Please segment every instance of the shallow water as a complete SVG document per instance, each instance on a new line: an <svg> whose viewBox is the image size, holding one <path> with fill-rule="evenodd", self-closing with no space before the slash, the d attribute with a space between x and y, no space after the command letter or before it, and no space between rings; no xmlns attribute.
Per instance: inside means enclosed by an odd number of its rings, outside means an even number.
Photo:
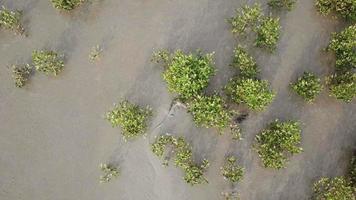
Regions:
<svg viewBox="0 0 356 200"><path fill-rule="evenodd" d="M46 200L99 199L112 200L212 200L221 199L220 193L235 188L244 200L294 200L307 199L310 195L312 182L322 176L334 176L343 174L350 154L356 143L356 109L355 102L348 104L332 99L325 90L313 105L308 105L288 90L288 84L306 69L323 76L331 72L333 58L320 50L327 45L331 32L341 29L342 25L330 18L318 16L313 6L313 1L299 0L294 11L275 14L281 17L282 35L277 51L272 55L260 50L252 51L262 70L262 77L270 81L273 88L278 94L271 106L264 112L251 114L242 124L245 139L239 142L231 141L230 135L219 136L215 130L196 128L190 116L184 109L179 107L168 113L173 96L167 92L166 86L161 77L162 69L149 61L154 49L166 48L193 51L198 47L205 52L215 52L215 59L218 70L209 87L208 92L221 89L234 72L229 66L233 49L237 42L230 33L230 27L224 20L234 14L234 9L243 4L240 0L181 0L177 1L155 0L98 0L79 8L71 14L57 12L47 0L4 0L0 2L9 8L24 10L24 24L30 37L15 36L4 30L0 30L0 196L1 200L27 199ZM286 169L277 171L263 168L257 155L251 148L254 137L264 126L275 118L301 120L303 129L302 140L303 153L292 157ZM181 171L172 166L166 168L161 166L161 162L150 151L149 144L154 141L154 136L166 132L186 136L193 146L196 159L209 158L211 166L206 174L210 184L191 187L183 182ZM151 105L155 113L148 136L128 143L123 142L118 128L112 128L104 119L104 113L123 97L141 105ZM64 71L54 78L36 74L23 89L15 88L8 68L10 64L28 62L34 49L53 49L63 53L67 59ZM224 181L219 172L224 156L229 154L237 155L246 172L244 179L234 187ZM122 172L120 178L108 184L99 184L98 178L100 174L98 167L101 162L114 162L120 165ZM90 63L88 57L91 48L97 44L102 45L104 50L100 61L95 64Z"/></svg>

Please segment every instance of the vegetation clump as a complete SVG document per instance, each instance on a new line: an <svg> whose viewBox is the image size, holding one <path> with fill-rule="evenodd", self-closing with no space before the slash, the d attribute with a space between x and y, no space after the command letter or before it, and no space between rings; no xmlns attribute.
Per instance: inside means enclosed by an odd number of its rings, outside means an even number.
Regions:
<svg viewBox="0 0 356 200"><path fill-rule="evenodd" d="M179 50L174 53L170 54L166 51L161 51L154 53L153 60L157 62L163 62L165 69L163 75L163 79L167 82L169 91L176 93L183 99L188 99L196 96L201 93L203 89L207 87L209 82L210 77L214 74L213 54L202 55L202 53L198 51L196 54L186 54Z"/></svg>
<svg viewBox="0 0 356 200"><path fill-rule="evenodd" d="M217 128L221 131L225 128L227 128L231 122L234 113L226 109L226 105L223 99L218 95L216 94L212 96L198 96L188 103L188 111L193 114L193 118L196 124L208 128L212 127Z"/></svg>
<svg viewBox="0 0 356 200"><path fill-rule="evenodd" d="M333 178L322 178L318 181L314 183L313 191L314 193L313 200L354 200L355 198L354 190L350 184L348 180L347 180L343 177L337 177Z"/></svg>
<svg viewBox="0 0 356 200"><path fill-rule="evenodd" d="M302 97L308 102L310 103L314 101L317 95L321 92L322 88L321 82L320 78L317 77L313 74L308 72L304 72L302 77L298 78L298 79L295 83L291 84L291 86L292 90Z"/></svg>
<svg viewBox="0 0 356 200"><path fill-rule="evenodd" d="M24 29L21 24L20 20L21 20L22 15L21 11L13 11L9 10L4 7L2 7L2 9L0 11L0 27L2 27L11 30L16 32L14 33L22 34L24 33Z"/></svg>
<svg viewBox="0 0 356 200"><path fill-rule="evenodd" d="M119 170L118 168L113 165L109 164L100 164L100 168L103 173L104 174L100 176L100 183L105 183L109 182L114 178L116 178L120 175Z"/></svg>
<svg viewBox="0 0 356 200"><path fill-rule="evenodd" d="M287 153L296 154L301 152L303 150L299 146L301 142L301 129L299 123L294 121L280 122L277 120L269 124L268 128L263 130L255 139L257 143L256 145L256 149L259 155L262 160L264 167L279 169L284 168L288 159L285 154Z"/></svg>
<svg viewBox="0 0 356 200"><path fill-rule="evenodd" d="M52 3L54 7L60 10L64 10L68 11L73 9L79 6L80 4L84 2L84 0L51 0Z"/></svg>
<svg viewBox="0 0 356 200"><path fill-rule="evenodd" d="M254 78L258 76L259 70L257 65L253 58L247 52L242 46L239 46L235 48L234 52L234 56L232 66L239 69L240 71L240 76L247 78Z"/></svg>
<svg viewBox="0 0 356 200"><path fill-rule="evenodd" d="M22 66L17 65L13 65L12 68L12 76L16 87L21 88L25 85L29 78L31 73L32 69L30 65L27 64Z"/></svg>
<svg viewBox="0 0 356 200"><path fill-rule="evenodd" d="M120 126L122 130L122 134L125 140L137 137L144 134L147 128L148 120L152 113L151 109L147 107L148 108L142 108L129 102L125 100L121 102L117 105L110 111L106 113L106 118L111 124L114 127Z"/></svg>
<svg viewBox="0 0 356 200"><path fill-rule="evenodd" d="M356 155L353 155L353 156L350 163L349 173L348 175L350 182L352 186L352 187L356 188Z"/></svg>
<svg viewBox="0 0 356 200"><path fill-rule="evenodd" d="M244 173L244 169L238 165L237 165L236 161L238 160L233 156L229 156L231 157L228 157L225 164L221 169L223 177L233 183L236 183L242 179Z"/></svg>
<svg viewBox="0 0 356 200"><path fill-rule="evenodd" d="M347 20L354 21L356 20L356 1L352 0L316 0L315 3L317 10L323 15L327 15L331 13L335 13L343 18Z"/></svg>
<svg viewBox="0 0 356 200"><path fill-rule="evenodd" d="M342 100L346 102L351 102L352 100L356 95L356 75L354 72L348 71L349 72L340 73L336 73L332 75L327 78L327 84L328 84L331 95L340 100Z"/></svg>
<svg viewBox="0 0 356 200"><path fill-rule="evenodd" d="M285 8L289 11L291 11L294 6L296 2L296 0L270 0L268 3L269 6L275 9L278 9Z"/></svg>
<svg viewBox="0 0 356 200"><path fill-rule="evenodd" d="M47 75L51 74L55 76L60 72L61 72L64 66L64 62L62 58L56 52L52 51L34 51L32 55L32 58L33 64L36 70L43 73Z"/></svg>
<svg viewBox="0 0 356 200"><path fill-rule="evenodd" d="M269 89L269 83L264 80L258 80L247 78L234 78L236 79L231 79L225 88L227 94L235 103L240 104L246 104L250 109L258 111L264 110L266 106L271 103L274 98L275 94Z"/></svg>
<svg viewBox="0 0 356 200"><path fill-rule="evenodd" d="M261 48L265 48L271 51L275 51L280 35L280 31L281 27L280 25L279 18L266 17L262 19L261 23L256 29L257 37L255 43L256 46Z"/></svg>
<svg viewBox="0 0 356 200"><path fill-rule="evenodd" d="M232 27L232 33L238 35L244 35L249 29L253 29L257 24L259 20L262 15L262 11L261 6L260 4L254 4L254 5L250 7L251 6L246 5L241 8L240 10L236 10L237 15L229 19L228 20Z"/></svg>

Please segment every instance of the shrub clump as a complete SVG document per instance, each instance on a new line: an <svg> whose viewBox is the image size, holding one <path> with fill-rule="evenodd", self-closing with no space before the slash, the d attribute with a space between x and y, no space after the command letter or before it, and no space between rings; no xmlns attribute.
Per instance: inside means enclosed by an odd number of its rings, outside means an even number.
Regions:
<svg viewBox="0 0 356 200"><path fill-rule="evenodd" d="M192 97L196 96L201 93L203 89L207 87L209 82L210 77L214 74L213 54L202 55L202 53L198 51L197 54L185 54L179 50L174 53L170 54L166 51L160 51L155 53L153 57L153 61L160 62L162 61L165 67L165 70L163 74L163 79L167 82L169 91L176 93L183 99L188 99Z"/></svg>
<svg viewBox="0 0 356 200"><path fill-rule="evenodd" d="M34 51L32 55L32 58L33 64L36 70L43 73L47 75L51 74L55 76L60 72L61 72L64 66L64 62L62 56L59 56L56 52L52 51Z"/></svg>
<svg viewBox="0 0 356 200"><path fill-rule="evenodd" d="M308 72L304 72L302 77L298 78L298 79L295 83L291 84L291 86L292 90L302 97L308 102L310 103L314 101L317 95L321 92L322 88L321 82L320 78L317 77L313 74Z"/></svg>
<svg viewBox="0 0 356 200"><path fill-rule="evenodd" d="M14 65L12 67L12 76L16 87L21 88L25 85L29 78L31 73L32 69L30 65L27 64L22 66Z"/></svg>
<svg viewBox="0 0 356 200"><path fill-rule="evenodd" d="M121 102L117 105L110 111L106 113L106 118L111 124L114 127L120 126L122 130L122 134L125 140L137 137L144 134L147 128L148 119L152 114L151 108L142 108L129 102L125 100Z"/></svg>
<svg viewBox="0 0 356 200"><path fill-rule="evenodd" d="M10 30L14 31L19 34L23 34L24 33L24 29L21 24L20 20L21 20L22 15L21 11L13 11L9 10L4 7L2 7L2 9L0 11L0 27L3 27Z"/></svg>
<svg viewBox="0 0 356 200"><path fill-rule="evenodd" d="M242 46L239 46L235 48L234 52L234 56L232 66L239 69L240 70L240 74L242 77L249 78L254 78L258 76L259 70L257 65L252 56L250 56L247 52Z"/></svg>
<svg viewBox="0 0 356 200"><path fill-rule="evenodd" d="M323 15L327 15L332 12L335 13L343 18L347 20L354 21L356 20L356 1L352 0L316 0L315 3L317 10Z"/></svg>
<svg viewBox="0 0 356 200"><path fill-rule="evenodd" d="M242 9L236 10L236 16L232 17L228 20L232 27L232 33L238 35L243 35L249 30L247 29L252 29L255 27L259 20L262 15L262 11L261 6L260 4L254 4L254 5L250 7L251 6L246 5L241 8Z"/></svg>
<svg viewBox="0 0 356 200"><path fill-rule="evenodd" d="M356 74L350 71L349 72L341 73L337 73L327 77L327 84L328 84L331 95L340 100L342 100L346 102L351 102L352 100L356 95Z"/></svg>
<svg viewBox="0 0 356 200"><path fill-rule="evenodd" d="M263 130L255 139L257 143L256 145L256 149L259 155L262 160L264 167L267 167L276 169L280 169L285 167L287 160L286 153L296 154L301 152L303 150L299 146L301 142L301 129L299 123L294 121L280 122L277 120L269 124L268 128Z"/></svg>
<svg viewBox="0 0 356 200"><path fill-rule="evenodd" d="M219 96L215 94L216 95L210 96L198 96L188 103L188 110L193 116L194 121L197 125L202 126L206 128L210 128L212 127L217 128L221 131L229 126L232 120L233 112L227 110L226 105L223 99Z"/></svg>
<svg viewBox="0 0 356 200"><path fill-rule="evenodd" d="M336 68L338 72L342 72L350 70L356 68L356 25L353 25L348 27L339 33L334 33L332 34L332 38L330 43L328 46L327 50L332 51L335 53L336 59ZM356 11L355 9L355 13L356 15ZM355 3L356 5L356 0Z"/></svg>
<svg viewBox="0 0 356 200"><path fill-rule="evenodd" d="M100 168L103 173L104 174L100 176L100 183L105 183L110 182L113 178L117 178L120 175L119 170L118 168L110 164L100 164Z"/></svg>
<svg viewBox="0 0 356 200"><path fill-rule="evenodd" d="M285 8L289 11L291 11L294 6L296 2L296 0L270 0L268 3L269 6L275 9L278 9Z"/></svg>
<svg viewBox="0 0 356 200"><path fill-rule="evenodd" d="M348 181L343 177L336 177L334 178L322 178L318 181L314 183L313 191L314 193L313 199L316 200L353 200L355 199L354 190Z"/></svg>
<svg viewBox="0 0 356 200"><path fill-rule="evenodd" d="M233 156L229 156L231 157L228 157L225 164L221 169L223 177L233 183L236 183L242 179L244 173L244 169L238 165L237 164L237 159Z"/></svg>
<svg viewBox="0 0 356 200"><path fill-rule="evenodd" d="M269 85L267 81L243 78L238 78L234 79L231 79L225 88L227 94L235 103L240 104L246 104L250 109L258 111L264 110L266 106L271 103L274 98L275 94L269 89Z"/></svg>
<svg viewBox="0 0 356 200"><path fill-rule="evenodd" d="M184 138L180 137L176 138L170 135L160 135L156 140L151 146L151 150L155 155L164 160L163 165L167 166L170 158L164 158L164 153L167 146L169 145L172 147L171 152L176 154L174 161L175 165L180 168L184 171L184 175L183 179L189 184L193 185L207 182L206 178L203 176L205 171L209 165L208 160L204 159L201 165L197 165L197 164L193 162L192 156L193 156L191 148Z"/></svg>
<svg viewBox="0 0 356 200"><path fill-rule="evenodd" d="M276 46L280 36L280 31L281 27L280 25L279 18L266 17L264 18L263 18L260 25L256 28L257 36L255 43L257 47L265 48L273 52L276 48Z"/></svg>
<svg viewBox="0 0 356 200"><path fill-rule="evenodd" d="M68 11L73 9L77 7L82 3L85 1L83 0L51 0L52 3L55 8L62 10L66 10Z"/></svg>

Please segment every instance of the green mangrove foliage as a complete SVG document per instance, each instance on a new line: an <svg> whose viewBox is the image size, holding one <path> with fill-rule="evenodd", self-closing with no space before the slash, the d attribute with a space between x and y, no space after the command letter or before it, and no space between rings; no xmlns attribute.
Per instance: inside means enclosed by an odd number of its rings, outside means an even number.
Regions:
<svg viewBox="0 0 356 200"><path fill-rule="evenodd" d="M224 165L221 169L222 174L225 179L233 183L237 183L239 181L243 178L244 170L244 169L237 164L237 159L233 156L229 156L231 157L228 157Z"/></svg>
<svg viewBox="0 0 356 200"><path fill-rule="evenodd" d="M204 176L204 171L208 168L209 164L208 160L204 159L201 165L198 165L193 162L192 156L193 156L191 148L183 137L174 138L176 137L169 135L160 135L156 140L151 146L152 152L161 159L164 159L163 165L167 166L169 161L169 157L165 157L165 150L167 146L171 146L171 152L176 154L174 161L175 165L180 168L184 171L184 176L183 178L187 183L192 185L205 183L208 182Z"/></svg>
<svg viewBox="0 0 356 200"><path fill-rule="evenodd" d="M264 110L266 106L271 103L274 98L275 94L269 89L269 83L264 80L258 80L246 78L234 78L236 79L231 79L225 88L227 94L235 103L240 104L246 104L250 109L258 111Z"/></svg>
<svg viewBox="0 0 356 200"><path fill-rule="evenodd" d="M259 74L259 70L257 65L255 61L252 56L250 56L247 52L242 46L239 46L235 48L234 52L234 56L232 66L239 69L240 73L240 76L247 78L255 78Z"/></svg>
<svg viewBox="0 0 356 200"><path fill-rule="evenodd" d="M194 121L197 125L202 126L208 128L217 128L221 131L229 126L232 120L234 112L227 110L227 107L223 99L218 95L217 94L210 96L202 96L198 95L198 96L188 103L188 110L193 116Z"/></svg>
<svg viewBox="0 0 356 200"><path fill-rule="evenodd" d="M55 76L60 72L61 72L64 66L63 56L58 55L56 52L52 51L34 51L32 55L32 61L34 66L36 70L43 73L47 75L51 75L51 74Z"/></svg>
<svg viewBox="0 0 356 200"><path fill-rule="evenodd" d="M114 127L120 126L122 130L122 134L125 140L137 137L144 134L147 128L148 120L152 114L150 107L142 108L129 102L125 100L121 102L117 105L110 111L106 113L106 118L111 124Z"/></svg>
<svg viewBox="0 0 356 200"><path fill-rule="evenodd" d="M348 176L351 184L352 186L352 187L356 188L356 155L354 154L351 160L349 170Z"/></svg>
<svg viewBox="0 0 356 200"><path fill-rule="evenodd" d="M329 88L331 95L332 96L340 100L342 100L346 102L351 102L352 100L356 95L356 74L353 72L349 71L349 72L340 73L336 73L328 77L327 78L327 84Z"/></svg>
<svg viewBox="0 0 356 200"><path fill-rule="evenodd" d="M262 160L264 167L279 169L286 167L287 160L286 153L296 154L301 152L303 150L299 146L301 142L301 129L299 123L294 121L280 122L276 120L270 124L269 124L268 128L264 129L261 133L257 135L255 139L256 143L255 147L259 156Z"/></svg>
<svg viewBox="0 0 356 200"><path fill-rule="evenodd" d="M293 8L296 2L296 0L270 0L268 3L269 6L275 9L280 9L285 8L289 11L291 11Z"/></svg>
<svg viewBox="0 0 356 200"><path fill-rule="evenodd" d="M261 48L265 48L269 50L270 51L274 51L276 48L280 35L280 31L281 27L280 25L279 18L266 17L261 20L261 21L260 25L256 28L257 37L255 43L256 46Z"/></svg>
<svg viewBox="0 0 356 200"><path fill-rule="evenodd" d="M21 66L19 65L13 65L12 68L12 76L15 83L15 86L19 88L23 87L25 85L29 78L32 70L32 67L30 65L26 64Z"/></svg>
<svg viewBox="0 0 356 200"><path fill-rule="evenodd" d="M196 96L202 92L202 90L208 86L209 80L214 73L213 53L204 55L199 51L195 54L186 54L179 50L172 54L166 51L162 51L156 52L153 56L153 61L159 62L163 63L165 67L165 71L163 73L163 79L167 82L169 91L176 93L183 99L188 99Z"/></svg>
<svg viewBox="0 0 356 200"><path fill-rule="evenodd" d="M313 74L308 72L304 72L302 77L298 78L298 80L294 83L291 84L291 86L292 90L302 97L305 100L310 103L314 101L317 95L321 92L322 88L322 86L320 78L319 78Z"/></svg>
<svg viewBox="0 0 356 200"><path fill-rule="evenodd" d="M100 183L105 183L110 182L113 178L117 178L120 174L119 171L119 169L113 165L109 164L100 164L100 168L103 174L103 175L100 176Z"/></svg>
<svg viewBox="0 0 356 200"><path fill-rule="evenodd" d="M333 178L322 178L316 182L314 183L313 192L314 190L313 200L355 200L355 197L354 190L350 184L348 180L347 180L343 177L337 177Z"/></svg>
<svg viewBox="0 0 356 200"><path fill-rule="evenodd" d="M241 8L236 10L236 16L229 18L231 19L226 20L231 24L232 28L232 33L238 35L245 35L248 31L253 29L257 24L259 20L262 15L262 11L261 6L260 4L254 4L254 5L250 7L251 6L246 5Z"/></svg>
<svg viewBox="0 0 356 200"><path fill-rule="evenodd" d="M327 15L330 13L335 13L339 16L347 20L354 21L356 20L356 1L354 0L316 0L315 3L317 10L323 15Z"/></svg>
<svg viewBox="0 0 356 200"><path fill-rule="evenodd" d="M52 3L54 7L60 10L64 10L68 11L73 9L77 7L86 0L51 0Z"/></svg>
<svg viewBox="0 0 356 200"><path fill-rule="evenodd" d="M11 30L18 34L22 34L24 33L24 29L21 23L22 12L20 11L12 11L3 7L2 8L0 11L0 27Z"/></svg>
<svg viewBox="0 0 356 200"><path fill-rule="evenodd" d="M339 33L334 33L332 34L332 38L330 43L328 46L327 50L332 51L335 53L336 61L336 71L341 72L347 71L356 68L356 25L353 25L348 27ZM354 1L355 3L356 5L356 1Z"/></svg>

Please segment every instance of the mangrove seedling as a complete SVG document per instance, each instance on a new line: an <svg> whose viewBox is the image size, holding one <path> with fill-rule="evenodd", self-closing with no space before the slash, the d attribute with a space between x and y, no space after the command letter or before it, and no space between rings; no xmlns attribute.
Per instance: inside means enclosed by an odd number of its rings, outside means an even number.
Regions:
<svg viewBox="0 0 356 200"><path fill-rule="evenodd" d="M147 128L148 119L152 114L150 107L142 108L129 102L125 100L121 102L117 105L110 111L106 113L106 118L111 124L114 127L120 126L122 130L122 134L125 140L137 137L144 134Z"/></svg>
<svg viewBox="0 0 356 200"><path fill-rule="evenodd" d="M249 78L256 78L259 73L259 70L257 65L255 61L252 56L250 56L247 52L242 46L239 46L235 48L234 52L234 56L232 66L239 69L240 70L240 74L242 77Z"/></svg>
<svg viewBox="0 0 356 200"><path fill-rule="evenodd" d="M43 73L47 75L52 75L56 76L60 72L61 72L64 66L63 56L58 55L56 52L52 51L34 51L32 55L32 58L33 64L36 70Z"/></svg>
<svg viewBox="0 0 356 200"><path fill-rule="evenodd" d="M354 154L351 160L349 170L348 176L351 184L352 186L352 187L356 188L356 155Z"/></svg>
<svg viewBox="0 0 356 200"><path fill-rule="evenodd" d="M7 9L3 6L1 10L0 11L0 27L11 30L18 34L22 34L24 33L24 29L22 26L20 21L22 16L22 12L20 11L12 11L8 9Z"/></svg>
<svg viewBox="0 0 356 200"><path fill-rule="evenodd" d="M331 95L332 96L340 100L342 100L346 102L351 102L352 100L356 95L356 74L350 71L342 73L336 73L328 77L327 78L327 84L329 88Z"/></svg>
<svg viewBox="0 0 356 200"><path fill-rule="evenodd" d="M60 10L64 10L68 11L73 9L77 7L86 0L51 0L52 3L54 7Z"/></svg>
<svg viewBox="0 0 356 200"><path fill-rule="evenodd" d="M211 128L211 127L219 129L220 133L224 129L228 127L232 120L232 117L234 113L228 110L226 104L222 98L219 95L215 94L211 96L203 96L199 95L188 103L188 110L193 116L194 122L199 126L207 128Z"/></svg>
<svg viewBox="0 0 356 200"><path fill-rule="evenodd" d="M209 165L209 164L208 160L204 160L202 165L191 164L185 168L183 169L185 173L184 179L188 184L193 185L205 183L208 183L208 181L204 176L204 172L207 168Z"/></svg>
<svg viewBox="0 0 356 200"><path fill-rule="evenodd" d="M103 173L104 174L100 176L100 183L105 183L110 182L113 178L117 178L118 177L120 173L119 174L119 169L113 165L109 164L100 164L100 168Z"/></svg>
<svg viewBox="0 0 356 200"><path fill-rule="evenodd" d="M230 125L230 129L233 141L234 140L242 140L241 130L239 126L238 125L238 124L233 123Z"/></svg>
<svg viewBox="0 0 356 200"><path fill-rule="evenodd" d="M270 0L268 3L269 6L274 9L280 9L285 8L289 11L291 11L293 8L296 2L296 0Z"/></svg>
<svg viewBox="0 0 356 200"><path fill-rule="evenodd" d="M313 190L314 194L313 196L313 200L354 200L355 198L354 190L348 181L343 177L336 177L334 178L322 178L316 182L314 183Z"/></svg>
<svg viewBox="0 0 356 200"><path fill-rule="evenodd" d="M232 33L236 35L245 35L249 30L253 30L259 21L261 16L262 16L262 12L261 5L259 4L254 4L254 5L250 7L251 6L246 5L241 8L236 10L236 16L232 17L226 21L231 24L232 28Z"/></svg>
<svg viewBox="0 0 356 200"><path fill-rule="evenodd" d="M96 46L92 48L90 53L89 56L89 60L92 62L98 61L100 58L101 54L103 50L99 45L96 45Z"/></svg>
<svg viewBox="0 0 356 200"><path fill-rule="evenodd" d="M262 160L264 167L272 168L276 169L280 169L285 167L288 160L286 155L287 153L294 154L300 153L303 149L299 146L301 142L301 131L300 124L294 121L280 122L276 120L265 129L259 134L255 137L256 143L256 149L259 156Z"/></svg>
<svg viewBox="0 0 356 200"><path fill-rule="evenodd" d="M236 183L242 179L244 173L244 169L237 164L237 159L233 156L229 156L231 157L228 157L223 167L221 168L222 174L224 178L232 183Z"/></svg>
<svg viewBox="0 0 356 200"><path fill-rule="evenodd" d="M22 66L17 65L13 65L12 68L12 76L15 83L15 86L19 88L23 87L25 85L29 78L32 70L31 66L28 64L26 64Z"/></svg>
<svg viewBox="0 0 356 200"><path fill-rule="evenodd" d="M257 37L255 43L256 46L261 48L265 48L269 50L270 51L274 51L276 48L280 35L280 31L281 27L280 25L279 18L266 17L261 20L261 24L256 28Z"/></svg>
<svg viewBox="0 0 356 200"><path fill-rule="evenodd" d="M204 55L199 51L195 54L186 54L179 50L174 53L170 54L166 51L155 52L153 60L155 61L159 61L163 62L165 69L163 73L163 78L166 82L168 86L168 90L171 92L176 93L183 99L188 99L197 95L201 93L203 89L207 87L209 82L210 77L214 74L213 53Z"/></svg>
<svg viewBox="0 0 356 200"><path fill-rule="evenodd" d="M298 78L298 80L294 83L291 84L291 86L292 90L302 97L304 100L310 103L314 101L317 95L321 92L322 88L321 82L320 78L319 78L313 74L308 72L304 72L302 77Z"/></svg>
<svg viewBox="0 0 356 200"><path fill-rule="evenodd" d="M347 20L351 21L355 21L356 19L356 1L354 0L316 0L315 3L317 10L323 15L327 15L331 13L335 13L339 16Z"/></svg>
<svg viewBox="0 0 356 200"><path fill-rule="evenodd" d="M241 78L234 78L236 79L231 79L225 88L227 94L231 100L238 104L245 104L251 109L256 111L260 111L264 110L267 105L271 103L274 98L275 94L269 89L269 83L264 80L260 80Z"/></svg>

